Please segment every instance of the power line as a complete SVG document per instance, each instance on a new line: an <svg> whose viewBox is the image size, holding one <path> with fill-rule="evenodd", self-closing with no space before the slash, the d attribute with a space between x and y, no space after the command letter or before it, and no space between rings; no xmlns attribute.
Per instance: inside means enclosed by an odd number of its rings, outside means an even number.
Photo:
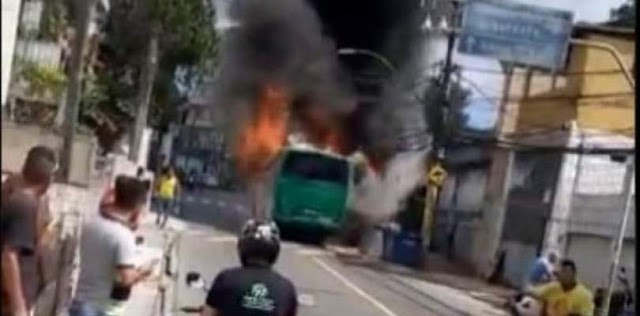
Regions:
<svg viewBox="0 0 640 316"><path fill-rule="evenodd" d="M538 71L534 73L539 76L576 76L599 75L624 75L624 71L617 68L608 69L587 71L567 71L547 72L542 72ZM488 73L492 74L507 75L501 70L493 69L476 67L472 66L458 65L462 71L466 71L482 73ZM528 72L518 72L511 74L514 76L526 76Z"/></svg>
<svg viewBox="0 0 640 316"><path fill-rule="evenodd" d="M535 101L543 101L566 100L596 99L603 98L612 98L628 96L635 96L635 92L613 92L609 93L605 93L584 95L574 95L560 96L562 95L523 97L492 97L488 99L512 102L521 102L526 101L530 102ZM627 107L633 108L633 106L620 105L617 105L614 107ZM613 105L608 105L610 108L615 106ZM471 98L471 100L476 99L480 99L478 98ZM488 98L481 98L486 100Z"/></svg>
<svg viewBox="0 0 640 316"><path fill-rule="evenodd" d="M537 101L562 100L598 99L599 98L609 98L635 96L635 92L624 91L620 91L605 93L577 95L561 95L539 96L517 97L492 96L488 94L473 80L467 77L460 75L459 77L461 81L468 83L471 87L481 95L481 97L471 98L467 100L482 100L489 101L490 103L506 101L508 102ZM613 105L607 104L608 107L628 107L633 108L633 106L621 105ZM590 106L586 104L581 104L578 106Z"/></svg>
<svg viewBox="0 0 640 316"><path fill-rule="evenodd" d="M525 131L505 134L506 137L514 137L537 136L542 136L546 134L550 134L556 132L568 132L565 128L561 126L554 128L550 128L547 126L543 126L541 123L539 126L547 129L541 130ZM621 128L602 130L598 130L596 135L593 134L589 135L583 135L587 140L589 137L610 136L607 132L612 133L622 133L636 130L634 126L631 127Z"/></svg>
<svg viewBox="0 0 640 316"><path fill-rule="evenodd" d="M502 148L510 149L522 152L554 152L597 155L610 154L631 155L635 155L635 148L630 148L620 144L621 146L614 148L601 148L582 146L563 146L541 145L529 144L522 142L518 142L505 139L486 138L470 136L467 135L453 140L455 143L468 145L491 146Z"/></svg>

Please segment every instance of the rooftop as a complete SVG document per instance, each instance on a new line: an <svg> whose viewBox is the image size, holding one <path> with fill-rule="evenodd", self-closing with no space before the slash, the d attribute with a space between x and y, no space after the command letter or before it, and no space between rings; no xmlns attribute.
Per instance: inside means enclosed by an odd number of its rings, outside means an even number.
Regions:
<svg viewBox="0 0 640 316"><path fill-rule="evenodd" d="M617 27L611 26L604 24L593 24L580 22L575 24L574 29L574 35L596 34L613 36L618 37L622 37L629 38L635 40L635 31L633 28Z"/></svg>

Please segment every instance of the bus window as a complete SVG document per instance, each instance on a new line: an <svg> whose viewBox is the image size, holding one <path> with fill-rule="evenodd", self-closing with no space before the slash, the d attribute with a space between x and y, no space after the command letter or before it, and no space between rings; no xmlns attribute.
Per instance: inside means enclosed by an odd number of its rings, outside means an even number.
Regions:
<svg viewBox="0 0 640 316"><path fill-rule="evenodd" d="M283 173L284 173L311 180L327 181L346 185L348 183L349 175L348 162L344 160L313 153L290 152L287 156L283 165Z"/></svg>

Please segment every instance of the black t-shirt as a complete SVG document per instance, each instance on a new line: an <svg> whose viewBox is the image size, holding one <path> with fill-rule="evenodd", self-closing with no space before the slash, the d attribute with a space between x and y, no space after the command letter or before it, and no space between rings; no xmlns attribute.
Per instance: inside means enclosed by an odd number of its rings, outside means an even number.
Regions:
<svg viewBox="0 0 640 316"><path fill-rule="evenodd" d="M19 191L12 194L6 201L2 201L0 216L0 234L3 248L7 246L16 250L19 255L20 273L22 284L23 293L27 306L31 306L34 303L38 293L39 283L36 254L35 256L37 237L36 226L38 207L38 199L31 194Z"/></svg>
<svg viewBox="0 0 640 316"><path fill-rule="evenodd" d="M207 296L206 303L209 307L216 309L220 316L295 316L297 312L297 297L295 288L289 280L270 268L242 267L225 270L218 274Z"/></svg>

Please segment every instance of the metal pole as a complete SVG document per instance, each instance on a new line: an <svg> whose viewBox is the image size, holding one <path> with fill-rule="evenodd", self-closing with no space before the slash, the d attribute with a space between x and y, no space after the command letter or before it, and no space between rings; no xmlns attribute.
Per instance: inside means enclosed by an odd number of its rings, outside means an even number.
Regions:
<svg viewBox="0 0 640 316"><path fill-rule="evenodd" d="M613 260L610 265L608 276L608 281L607 288L600 315L605 316L609 314L609 307L613 290L614 281L617 273L621 255L624 244L624 239L632 206L633 198L633 191L635 183L634 181L635 161L634 157L627 157L627 163L626 161L627 168L624 180L624 187L623 194L625 203L623 215L619 227L618 235L614 245L614 251Z"/></svg>
<svg viewBox="0 0 640 316"><path fill-rule="evenodd" d="M349 48L342 48L337 50L338 55L366 55L371 57L375 59L385 66L391 73L396 73L397 69L388 59L380 54L370 50L365 49Z"/></svg>
<svg viewBox="0 0 640 316"><path fill-rule="evenodd" d="M76 27L76 34L73 45L70 63L69 80L64 118L65 118L63 147L62 156L62 166L63 176L66 181L69 181L70 175L72 155L72 149L78 117L80 99L82 86L84 58L88 39L89 24L91 19L93 8L96 0L85 0L80 2L81 6L78 9L78 23Z"/></svg>
<svg viewBox="0 0 640 316"><path fill-rule="evenodd" d="M143 133L147 125L148 115L153 89L154 80L157 68L158 58L159 27L154 24L151 28L151 32L147 46L146 58L142 70L140 82L140 89L137 98L138 107L136 115L134 129L129 150L129 159L137 163L139 158L141 142Z"/></svg>
<svg viewBox="0 0 640 316"><path fill-rule="evenodd" d="M443 101L437 112L438 117L430 122L435 126L431 126L434 147L429 156L426 163L427 174L430 166L440 165L438 162L443 159L444 146L448 131L448 119L450 111L448 108L449 91L449 87L453 70L453 51L457 34L450 31L447 35L447 47L446 56L444 61L443 72L441 80L441 88L440 101ZM439 189L427 179L427 184L425 200L425 206L423 214L423 225L422 230L423 244L427 253L431 243L430 239L435 220L435 210L437 203ZM456 1L452 1L453 8L452 19L452 25L454 28L457 24L458 11L459 3Z"/></svg>
<svg viewBox="0 0 640 316"><path fill-rule="evenodd" d="M610 53L614 58L632 89L636 88L635 87L635 82L633 74L629 71L617 49L612 45L605 43L580 39L571 39L570 43L574 45L589 47L606 51Z"/></svg>

